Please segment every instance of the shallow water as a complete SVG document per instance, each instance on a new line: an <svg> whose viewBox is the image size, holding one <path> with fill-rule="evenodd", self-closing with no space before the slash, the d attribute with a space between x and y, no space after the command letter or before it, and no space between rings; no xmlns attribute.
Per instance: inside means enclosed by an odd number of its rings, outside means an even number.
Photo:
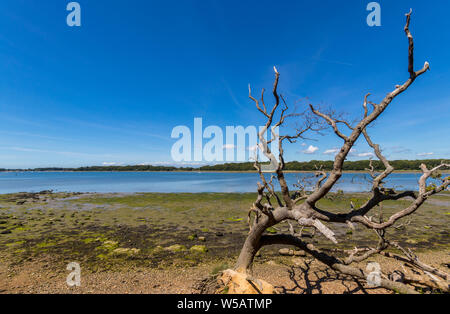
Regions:
<svg viewBox="0 0 450 314"><path fill-rule="evenodd" d="M255 192L259 176L255 173L226 173L172 172L9 172L0 174L0 194L23 192L38 192L44 190L53 190L57 192L96 192L100 193L115 192L146 192L185 193L219 192L230 193ZM345 173L335 188L335 191L339 189L345 192L363 192L371 190L369 178L366 174L358 173ZM390 176L386 186L402 190L418 189L419 173L397 173ZM305 180L313 184L315 180L313 174L297 173L286 173L286 179L291 186L299 180Z"/></svg>

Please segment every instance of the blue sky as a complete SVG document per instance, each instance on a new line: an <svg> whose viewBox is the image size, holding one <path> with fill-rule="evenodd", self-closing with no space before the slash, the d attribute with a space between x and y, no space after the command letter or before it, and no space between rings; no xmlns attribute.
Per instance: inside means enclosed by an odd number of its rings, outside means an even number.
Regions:
<svg viewBox="0 0 450 314"><path fill-rule="evenodd" d="M108 164L162 164L171 160L170 151L176 140L170 138L172 129L178 125L192 126L195 117L202 117L204 126L217 125L224 129L229 125L261 125L264 121L248 98L247 86L250 82L257 95L262 87L271 89L274 65L281 74L280 91L291 104L308 96L310 103L331 107L352 117L361 116L363 95L371 91L373 101L377 102L397 84L407 79L407 42L403 32L405 14L411 6L414 10L411 29L415 38L417 69L427 60L431 65L431 71L420 78L407 93L400 96L370 130L374 141L380 144L390 159L449 158L450 78L448 15L450 5L449 1L379 1L382 9L382 26L370 28L366 23L368 0L331 1L237 1L233 0L121 1L114 0L78 1L82 9L82 26L71 28L66 25L66 1L0 0L0 168L20 168L54 166L69 167ZM286 160L332 159L333 155L323 154L341 145L333 134L315 137L316 141L302 141L286 149ZM366 159L369 148L360 140L351 159ZM304 153L311 145L313 154Z"/></svg>

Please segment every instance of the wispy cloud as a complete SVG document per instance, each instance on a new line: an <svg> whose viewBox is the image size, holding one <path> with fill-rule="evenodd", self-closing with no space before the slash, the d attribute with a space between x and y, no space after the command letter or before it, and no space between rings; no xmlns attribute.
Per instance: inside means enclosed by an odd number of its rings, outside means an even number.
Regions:
<svg viewBox="0 0 450 314"><path fill-rule="evenodd" d="M354 64L342 61L336 60L331 60L318 57L313 57L312 60L320 62L323 62L333 64L342 65L352 67L353 65Z"/></svg>
<svg viewBox="0 0 450 314"><path fill-rule="evenodd" d="M356 157L373 157L375 156L374 153L370 152L366 152L358 153L356 149L351 149L349 153L349 156ZM335 155L341 150L338 148L332 148L334 149L329 149L323 152L324 155Z"/></svg>
<svg viewBox="0 0 450 314"><path fill-rule="evenodd" d="M237 148L238 147L232 144L225 144L227 145L223 145L223 150L233 150Z"/></svg>
<svg viewBox="0 0 450 314"><path fill-rule="evenodd" d="M323 152L323 154L328 155L336 155L339 151L339 149L337 148L332 148L334 149L329 149Z"/></svg>
<svg viewBox="0 0 450 314"><path fill-rule="evenodd" d="M146 162L138 164L138 165L143 166L165 166L184 167L196 167L210 165L211 165L215 163L201 162L182 162L164 161L157 161L153 162Z"/></svg>
<svg viewBox="0 0 450 314"><path fill-rule="evenodd" d="M370 152L366 152L364 153L358 153L357 156L360 157L374 157L374 153Z"/></svg>
<svg viewBox="0 0 450 314"><path fill-rule="evenodd" d="M434 152L425 152L423 153L418 153L417 156L421 157L430 156L434 155Z"/></svg>
<svg viewBox="0 0 450 314"><path fill-rule="evenodd" d="M50 136L33 133L23 132L16 132L4 131L0 131L0 134L12 135L16 136L33 137L41 138L45 139L56 140L62 140L67 141L68 139L66 138Z"/></svg>
<svg viewBox="0 0 450 314"><path fill-rule="evenodd" d="M406 148L402 146L394 146L388 149L392 151L392 153L398 154L407 153L411 153L411 149Z"/></svg>
<svg viewBox="0 0 450 314"><path fill-rule="evenodd" d="M103 162L102 165L105 166L117 166L122 165L122 163L112 162Z"/></svg>
<svg viewBox="0 0 450 314"><path fill-rule="evenodd" d="M222 80L222 81L230 97L237 106L241 108L243 107L239 101L237 99L233 91L230 87L227 81L223 79Z"/></svg>
<svg viewBox="0 0 450 314"><path fill-rule="evenodd" d="M95 154L78 152L62 151L47 150L24 147L0 147L0 149L1 149L9 151L15 151L29 153L41 153L56 154L69 156L76 157L111 157L111 155L109 154Z"/></svg>
<svg viewBox="0 0 450 314"><path fill-rule="evenodd" d="M49 126L49 124L41 123L34 121L28 120L14 116L8 114L2 113L1 116L2 121L3 119L14 123L20 124L27 125L40 128L48 128Z"/></svg>
<svg viewBox="0 0 450 314"><path fill-rule="evenodd" d="M67 123L75 124L86 127L90 128L94 128L121 133L129 134L133 135L151 137L166 140L170 139L169 134L165 136L158 134L145 132L139 130L131 129L128 127L115 127L99 123L79 120L73 119L60 118L57 120Z"/></svg>

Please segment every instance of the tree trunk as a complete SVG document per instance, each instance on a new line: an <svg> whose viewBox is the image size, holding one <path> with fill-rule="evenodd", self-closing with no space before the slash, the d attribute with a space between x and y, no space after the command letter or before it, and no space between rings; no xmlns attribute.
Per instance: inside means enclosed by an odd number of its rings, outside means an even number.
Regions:
<svg viewBox="0 0 450 314"><path fill-rule="evenodd" d="M242 248L238 259L235 268L236 271L242 273L251 274L253 261L255 256L261 247L260 241L263 234L265 230L269 227L265 224L260 223L255 226L250 232Z"/></svg>

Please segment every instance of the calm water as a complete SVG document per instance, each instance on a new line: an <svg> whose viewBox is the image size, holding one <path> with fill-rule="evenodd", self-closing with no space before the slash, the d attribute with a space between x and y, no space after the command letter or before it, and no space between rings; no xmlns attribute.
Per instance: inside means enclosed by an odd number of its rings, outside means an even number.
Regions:
<svg viewBox="0 0 450 314"><path fill-rule="evenodd" d="M190 193L211 192L255 192L259 176L255 173L215 173L147 172L35 172L21 172L19 173L0 173L0 194L22 192L38 192L44 190L53 190L57 192L160 192L173 193L186 192ZM335 189L341 189L346 192L361 192L371 190L367 175L361 174L346 174L342 177L340 182ZM401 173L391 175L387 185L402 190L417 189L420 174ZM300 179L312 178L312 174L287 173L286 176L289 184L294 184Z"/></svg>

